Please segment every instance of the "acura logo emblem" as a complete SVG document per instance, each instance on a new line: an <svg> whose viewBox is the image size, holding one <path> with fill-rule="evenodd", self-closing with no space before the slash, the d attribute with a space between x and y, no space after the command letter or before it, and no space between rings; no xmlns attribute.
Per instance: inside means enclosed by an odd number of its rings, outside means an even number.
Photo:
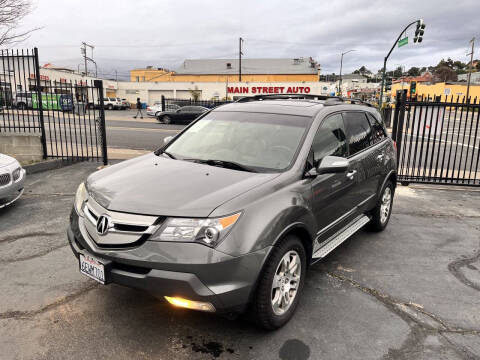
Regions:
<svg viewBox="0 0 480 360"><path fill-rule="evenodd" d="M96 228L97 233L102 236L107 234L109 227L110 223L109 218L107 215L103 215L98 218Z"/></svg>

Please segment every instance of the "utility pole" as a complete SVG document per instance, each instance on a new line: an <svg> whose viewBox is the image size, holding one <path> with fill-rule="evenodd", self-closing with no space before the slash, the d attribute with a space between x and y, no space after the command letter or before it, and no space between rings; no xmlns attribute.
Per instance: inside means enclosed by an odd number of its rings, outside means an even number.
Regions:
<svg viewBox="0 0 480 360"><path fill-rule="evenodd" d="M469 102L469 95L470 87L471 75L473 66L473 62L474 48L475 37L474 37L470 40L471 46L471 52L466 56L470 55L470 63L468 76L467 81L467 89L465 102Z"/></svg>
<svg viewBox="0 0 480 360"><path fill-rule="evenodd" d="M118 82L118 77L117 70L113 70L115 71L115 81Z"/></svg>
<svg viewBox="0 0 480 360"><path fill-rule="evenodd" d="M95 63L93 60L93 52L94 46L86 43L87 42L82 42L81 49L81 54L83 55L84 61L85 72L85 76L89 76L88 75L87 61L91 61ZM91 50L92 54L92 58L87 57L86 49L88 46Z"/></svg>
<svg viewBox="0 0 480 360"><path fill-rule="evenodd" d="M343 57L344 55L350 52L354 51L356 50L352 49L342 53L341 54L340 70L339 79L338 93L342 96L342 88L341 90L342 82L342 75Z"/></svg>
<svg viewBox="0 0 480 360"><path fill-rule="evenodd" d="M242 49L242 45L244 40L243 40L241 36L239 39L239 82L243 81L242 80L242 72L241 74L242 68L241 62L242 60L242 54L243 56Z"/></svg>

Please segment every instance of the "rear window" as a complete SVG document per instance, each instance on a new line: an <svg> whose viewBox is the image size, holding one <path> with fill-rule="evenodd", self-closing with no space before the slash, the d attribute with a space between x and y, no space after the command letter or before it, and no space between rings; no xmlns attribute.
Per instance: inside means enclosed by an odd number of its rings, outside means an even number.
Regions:
<svg viewBox="0 0 480 360"><path fill-rule="evenodd" d="M367 116L369 120L371 127L372 127L371 142L373 144L377 143L383 140L386 136L384 129L382 125L376 117L369 113L367 113Z"/></svg>
<svg viewBox="0 0 480 360"><path fill-rule="evenodd" d="M351 156L365 149L371 145L370 140L371 142L372 130L370 124L364 112L345 112L344 115L349 145L349 151Z"/></svg>

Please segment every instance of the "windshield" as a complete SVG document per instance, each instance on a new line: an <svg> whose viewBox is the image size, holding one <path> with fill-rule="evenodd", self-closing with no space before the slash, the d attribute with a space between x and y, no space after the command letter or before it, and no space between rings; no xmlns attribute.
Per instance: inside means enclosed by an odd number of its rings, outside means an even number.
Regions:
<svg viewBox="0 0 480 360"><path fill-rule="evenodd" d="M230 112L212 112L194 124L164 149L171 155L178 159L191 160L219 160L225 162L232 162L259 171L267 172L284 170L291 164L306 132L311 122L311 118L302 116L256 113Z"/></svg>

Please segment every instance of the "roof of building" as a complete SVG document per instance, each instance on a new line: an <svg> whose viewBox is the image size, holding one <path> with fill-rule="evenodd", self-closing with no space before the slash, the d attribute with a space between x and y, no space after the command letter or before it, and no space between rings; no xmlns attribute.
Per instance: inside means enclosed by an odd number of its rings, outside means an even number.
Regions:
<svg viewBox="0 0 480 360"><path fill-rule="evenodd" d="M408 82L413 82L411 81L420 82L428 82L432 81L432 75L429 73L424 73L423 75L419 76L404 76L397 79L393 81L393 83Z"/></svg>
<svg viewBox="0 0 480 360"><path fill-rule="evenodd" d="M342 80L361 80L366 79L368 78L364 76L359 74L343 74L342 76Z"/></svg>
<svg viewBox="0 0 480 360"><path fill-rule="evenodd" d="M317 74L319 65L310 57L304 58L276 58L242 59L242 74ZM177 74L201 75L205 74L237 74L239 71L239 59L186 59L183 63L176 71Z"/></svg>

